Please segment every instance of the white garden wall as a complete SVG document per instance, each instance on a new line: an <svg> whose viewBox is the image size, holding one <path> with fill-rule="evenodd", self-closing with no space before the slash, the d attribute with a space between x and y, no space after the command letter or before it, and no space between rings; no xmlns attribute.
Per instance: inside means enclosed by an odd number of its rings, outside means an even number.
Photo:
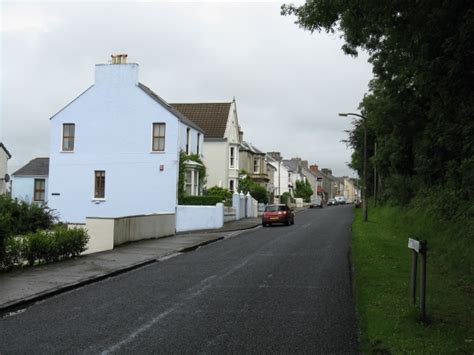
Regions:
<svg viewBox="0 0 474 355"><path fill-rule="evenodd" d="M195 230L212 229L221 228L224 223L224 208L222 203L219 203L214 206L196 206L180 205L177 207L176 220L176 232L179 232Z"/></svg>

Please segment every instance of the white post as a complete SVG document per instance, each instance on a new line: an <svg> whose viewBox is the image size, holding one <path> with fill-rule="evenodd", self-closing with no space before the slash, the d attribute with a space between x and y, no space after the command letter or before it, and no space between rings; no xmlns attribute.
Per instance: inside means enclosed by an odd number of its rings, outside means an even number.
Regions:
<svg viewBox="0 0 474 355"><path fill-rule="evenodd" d="M246 216L247 218L252 217L252 198L249 192L248 192L245 197L246 207Z"/></svg>
<svg viewBox="0 0 474 355"><path fill-rule="evenodd" d="M235 210L236 216L235 215L236 219L237 220L241 219L240 208L240 195L236 192L234 192L232 196L232 206Z"/></svg>
<svg viewBox="0 0 474 355"><path fill-rule="evenodd" d="M241 191L239 195L239 212L240 218L245 218L245 196L242 191Z"/></svg>

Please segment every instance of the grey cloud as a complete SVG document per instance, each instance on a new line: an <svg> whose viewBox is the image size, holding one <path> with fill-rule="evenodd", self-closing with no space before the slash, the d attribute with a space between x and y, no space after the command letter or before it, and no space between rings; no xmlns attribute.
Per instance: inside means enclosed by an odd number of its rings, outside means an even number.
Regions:
<svg viewBox="0 0 474 355"><path fill-rule="evenodd" d="M170 102L228 101L236 97L240 123L245 133L245 138L263 150L280 150L285 157L298 156L331 168L336 175L352 174L346 164L352 154L340 141L346 137L344 130L350 128L351 122L337 117L338 111L355 111L371 77L371 67L363 55L356 59L344 55L340 49L342 43L338 35L310 34L298 28L293 19L280 16L277 3L110 3L77 3L12 4L2 5L5 17L14 9L17 16L30 10L46 14L45 20L55 19L36 32L6 32L2 34L2 100L3 139L14 157L10 162L10 172L35 157L48 155L49 146L49 117L88 87L94 80L94 64L106 62L114 52L127 52L130 60L140 64L140 80Z"/></svg>

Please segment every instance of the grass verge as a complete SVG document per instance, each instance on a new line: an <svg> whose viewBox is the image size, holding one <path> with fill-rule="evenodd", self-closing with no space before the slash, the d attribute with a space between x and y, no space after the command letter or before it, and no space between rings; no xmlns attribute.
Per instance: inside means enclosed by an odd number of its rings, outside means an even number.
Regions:
<svg viewBox="0 0 474 355"><path fill-rule="evenodd" d="M361 209L357 209L356 216L353 226L352 257L359 323L362 334L362 352L367 353L391 354L406 353L436 353L440 354L453 353L474 353L474 320L473 235L461 224L448 225L431 217L424 211L413 208L383 206L369 210L369 222L362 222ZM412 253L407 247L408 237L428 240L427 289L427 321L422 323L419 319L418 308L410 303L409 294L409 287Z"/></svg>

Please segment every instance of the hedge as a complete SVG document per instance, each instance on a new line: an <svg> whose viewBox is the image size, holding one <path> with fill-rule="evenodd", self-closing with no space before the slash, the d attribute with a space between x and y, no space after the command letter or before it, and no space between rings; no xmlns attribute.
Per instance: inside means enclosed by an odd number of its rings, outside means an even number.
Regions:
<svg viewBox="0 0 474 355"><path fill-rule="evenodd" d="M35 204L29 204L25 202L14 199L4 195L0 195L0 266L5 256L6 239L11 236L27 234L42 229L47 229L51 227L56 220L56 218L51 210L47 206Z"/></svg>
<svg viewBox="0 0 474 355"><path fill-rule="evenodd" d="M4 260L0 267L3 269L9 269L15 266L21 266L27 263L31 265L42 263L48 263L80 255L86 249L89 238L86 230L81 228L68 229L64 226L57 226L50 230L41 230L20 236L11 236L6 239Z"/></svg>
<svg viewBox="0 0 474 355"><path fill-rule="evenodd" d="M181 202L181 205L215 205L218 203L222 203L223 201L222 197L220 196L184 196Z"/></svg>

